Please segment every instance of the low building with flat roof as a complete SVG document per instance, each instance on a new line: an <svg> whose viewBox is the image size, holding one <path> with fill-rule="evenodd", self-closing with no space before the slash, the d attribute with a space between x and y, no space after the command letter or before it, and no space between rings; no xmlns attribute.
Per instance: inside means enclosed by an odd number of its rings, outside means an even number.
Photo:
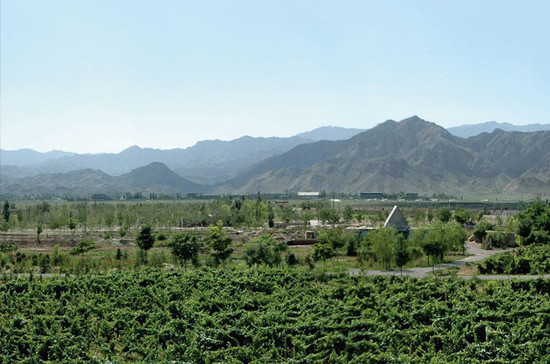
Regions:
<svg viewBox="0 0 550 364"><path fill-rule="evenodd" d="M302 191L297 193L298 197L316 198L318 198L320 194L320 192L314 192Z"/></svg>

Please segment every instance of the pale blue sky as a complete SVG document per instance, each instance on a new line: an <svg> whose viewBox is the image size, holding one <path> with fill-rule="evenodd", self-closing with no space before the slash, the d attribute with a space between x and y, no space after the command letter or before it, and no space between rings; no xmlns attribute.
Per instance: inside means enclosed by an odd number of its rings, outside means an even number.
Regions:
<svg viewBox="0 0 550 364"><path fill-rule="evenodd" d="M399 120L415 114L446 127L493 120L518 124L550 123L550 1L318 1L120 1L88 0L45 1L1 0L1 149L28 148L44 151L55 149L78 152L117 152L131 145L158 148L186 147L205 139L231 139L243 136L288 136L324 125L369 128L387 119Z"/></svg>

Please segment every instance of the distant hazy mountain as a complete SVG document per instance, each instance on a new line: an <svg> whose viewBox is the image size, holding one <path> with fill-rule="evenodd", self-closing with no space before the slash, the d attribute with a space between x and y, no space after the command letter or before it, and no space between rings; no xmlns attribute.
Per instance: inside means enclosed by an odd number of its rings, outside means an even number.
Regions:
<svg viewBox="0 0 550 364"><path fill-rule="evenodd" d="M179 174L199 183L211 184L229 179L254 164L267 158L287 151L300 144L311 142L311 140L298 137L282 138L275 137L265 138L258 138L245 136L238 139L227 141L214 140L200 142L182 152L177 162L166 164Z"/></svg>
<svg viewBox="0 0 550 364"><path fill-rule="evenodd" d="M99 170L87 169L63 173L45 174L17 179L0 179L0 187L3 194L22 195L87 195L98 193L152 192L173 194L178 193L204 192L208 187L191 182L176 174L162 163L155 162L146 166L135 169L124 175L113 177Z"/></svg>
<svg viewBox="0 0 550 364"><path fill-rule="evenodd" d="M20 178L32 176L37 174L38 172L32 169L27 168L13 165L4 165L0 164L0 179L13 178Z"/></svg>
<svg viewBox="0 0 550 364"><path fill-rule="evenodd" d="M478 135L482 133L492 133L496 129L501 129L505 131L531 132L542 131L546 131L550 130L550 124L538 124L520 125L516 125L508 123L500 123L493 121L477 124L472 124L453 127L446 129L453 135L465 138Z"/></svg>
<svg viewBox="0 0 550 364"><path fill-rule="evenodd" d="M7 179L3 177L0 181L0 191L4 194L10 194L22 196L27 195L42 195L46 194L55 195L86 195L96 193L101 193L112 192L113 177L110 176L98 170L86 169L85 170L73 171L66 173L40 174L35 176L18 179Z"/></svg>
<svg viewBox="0 0 550 364"><path fill-rule="evenodd" d="M245 168L270 156L290 150L294 146L311 141L301 138L259 138L243 137L232 141L224 141L216 140L199 142L194 146L184 149L178 149L162 150L133 146L119 153L77 154L59 157L55 159L43 158L41 162L34 162L37 158L27 160L23 157L28 153L21 154L15 159L11 155L17 155L19 151L2 151L1 167L0 171L3 177L20 177L31 176L43 173L61 173L85 169L96 169L112 175L120 175L153 162L162 162L181 175L202 183L212 183L222 181L231 177ZM5 153L10 158L4 158ZM7 162L13 162L13 166Z"/></svg>
<svg viewBox="0 0 550 364"><path fill-rule="evenodd" d="M346 128L331 126L325 126L306 132L298 134L295 136L314 141L328 140L330 141L343 140L348 139L366 130L364 129L358 129Z"/></svg>
<svg viewBox="0 0 550 364"><path fill-rule="evenodd" d="M114 178L116 184L120 188L126 188L132 190L157 192L174 193L204 192L208 187L201 185L192 182L176 174L165 165L157 161L146 166L132 170L130 173Z"/></svg>
<svg viewBox="0 0 550 364"><path fill-rule="evenodd" d="M81 155L65 156L39 164L40 168L73 168L79 165L93 165L94 169L83 169L66 173L44 173L37 176L29 176L29 167L1 166L0 192L18 194L79 194L123 192L148 192L185 193L189 192L244 193L316 190L351 192L405 192L459 194L496 194L507 192L536 195L550 193L550 131L526 132L508 132L501 129L467 138L454 136L442 127L414 116L399 122L389 120L346 140L307 142L302 138L257 138L245 137L227 142L206 140L186 149L160 150L132 147L118 154ZM113 177L99 170L108 166L111 170L133 168L127 173ZM193 182L181 176L194 174L198 177ZM197 183L199 175L207 183ZM227 177L225 182L213 183Z"/></svg>
<svg viewBox="0 0 550 364"><path fill-rule="evenodd" d="M276 192L305 190L394 192L405 191L427 193L441 192L457 194L471 192L497 193L501 191L522 191L533 193L550 191L550 132L525 133L497 131L466 139L454 136L438 125L423 120L415 116L399 122L389 120L348 140L340 141L323 141L299 146L285 153L267 159L219 187L217 191L250 192Z"/></svg>
<svg viewBox="0 0 550 364"><path fill-rule="evenodd" d="M120 175L150 163L160 162L165 164L178 174L196 182L210 184L226 180L236 175L254 164L274 155L283 153L298 145L323 139L334 140L345 138L357 134L358 129L349 129L334 127L324 127L301 134L307 136L296 136L285 138L272 137L265 138L245 136L231 141L212 140L202 141L189 148L162 150L133 146L119 153L78 154L59 152L40 153L31 150L5 151L0 151L0 163L2 176L16 178L36 175L40 173L59 173L85 169L96 169L112 175Z"/></svg>
<svg viewBox="0 0 550 364"><path fill-rule="evenodd" d="M60 151L52 151L44 153L38 152L31 149L22 149L13 151L1 150L0 148L0 165L12 165L23 166L35 164L43 162L49 160L53 160L61 158L61 157L74 155L76 153L72 153Z"/></svg>

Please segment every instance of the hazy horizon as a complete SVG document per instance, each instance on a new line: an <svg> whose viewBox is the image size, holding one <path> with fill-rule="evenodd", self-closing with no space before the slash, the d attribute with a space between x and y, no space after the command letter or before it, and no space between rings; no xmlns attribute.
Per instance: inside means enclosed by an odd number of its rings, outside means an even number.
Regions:
<svg viewBox="0 0 550 364"><path fill-rule="evenodd" d="M119 152L131 146L159 149L187 148L202 140L231 140L247 135L255 137L286 137L328 125L350 128L368 129L388 119L399 120L415 115L446 128L495 120L519 125L550 123L550 109L547 103L550 93L550 51L547 38L550 28L546 19L550 6L547 2L469 1L454 3L394 1L383 2L363 1L328 2L324 1L279 2L259 1L215 2L143 1L121 2L7 1L1 2L1 149L8 150L27 148L42 152L57 150L79 153Z"/></svg>
<svg viewBox="0 0 550 364"><path fill-rule="evenodd" d="M82 154L117 154L133 147L138 147L142 149L167 150L172 149L186 149L194 146L201 142L208 141L217 141L228 142L239 139L248 137L257 138L281 138L298 136L298 135L324 128L341 128L336 125L325 125L309 130L303 131L293 135L285 136L259 136L243 135L234 139L211 139L199 140L188 146L183 147L161 148L156 148L134 144L128 145L119 150L111 151L84 152L80 153L69 150L54 149L50 150L39 150L32 148L26 147L15 149L8 149L0 148L2 150L8 151L33 150L41 153L56 152L60 152ZM513 126L523 126L519 124L503 123L492 121L488 121L486 122L471 124L464 124L459 126L466 127L492 123L503 124ZM530 125L544 125L535 123ZM366 130L371 129L372 127L363 129ZM345 128L348 129L357 129L355 128ZM373 127L379 124L379 123L373 126ZM550 124L543 124L545 125L550 125ZM445 129L451 129L452 127ZM525 125L529 124L522 124Z"/></svg>

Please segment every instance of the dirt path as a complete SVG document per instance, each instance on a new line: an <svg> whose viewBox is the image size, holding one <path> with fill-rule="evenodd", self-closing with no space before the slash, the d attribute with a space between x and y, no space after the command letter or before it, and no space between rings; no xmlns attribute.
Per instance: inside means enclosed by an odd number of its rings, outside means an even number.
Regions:
<svg viewBox="0 0 550 364"><path fill-rule="evenodd" d="M433 271L447 268L456 267L473 262L481 261L493 255L513 250L514 249L498 250L485 250L481 248L479 244L467 242L465 245L467 251L470 255L467 257L451 263L441 264L434 267L436 268L428 267L404 269L402 273L405 276L409 276L418 278L422 278L433 275ZM467 279L476 277L480 279L509 279L513 278L524 279L536 279L540 277L536 275L479 275L475 276L458 276ZM401 275L399 270L394 271L370 270L350 269L350 275L363 275L367 276L382 275ZM550 278L550 274L539 276L545 279Z"/></svg>

